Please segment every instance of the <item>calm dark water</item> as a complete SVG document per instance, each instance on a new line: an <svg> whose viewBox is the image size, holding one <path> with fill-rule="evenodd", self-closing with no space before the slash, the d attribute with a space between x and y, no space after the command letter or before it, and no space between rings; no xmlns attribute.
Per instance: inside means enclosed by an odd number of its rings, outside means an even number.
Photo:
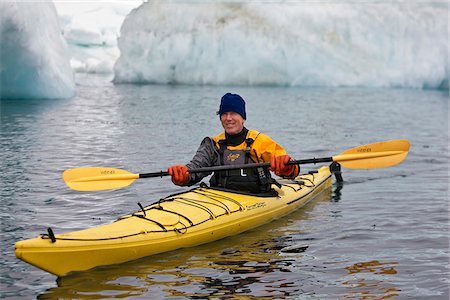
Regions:
<svg viewBox="0 0 450 300"><path fill-rule="evenodd" d="M71 100L2 101L0 147L2 155L1 164L1 298L34 299L96 299L117 298L140 299L260 299L449 299L449 94L444 92L415 90L254 87L199 87L187 86L113 85L104 77L78 77L78 95ZM138 209L137 202L145 204L182 189L171 184L169 178L145 179L121 190L81 193L67 189L61 177L63 171L73 167L102 166L121 168L137 173L158 171L172 164L188 162L204 136L217 134L221 129L216 113L220 97L228 91L240 93L247 101L247 126L267 133L282 144L296 159L335 155L355 146L390 139L409 139L412 145L409 157L401 164L392 168L372 170L344 170L345 183L341 191L336 187L299 211L250 232L205 245L145 258L138 261L58 278L19 261L14 255L14 243L22 239L35 237L51 226L55 232L71 231L107 223ZM292 246L307 248L301 253L285 253L280 250ZM315 166L304 166L307 171Z"/></svg>

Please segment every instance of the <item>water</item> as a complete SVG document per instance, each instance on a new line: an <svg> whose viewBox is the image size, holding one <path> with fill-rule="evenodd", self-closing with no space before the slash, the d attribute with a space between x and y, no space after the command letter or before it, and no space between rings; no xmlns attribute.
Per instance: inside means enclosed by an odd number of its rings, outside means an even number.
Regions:
<svg viewBox="0 0 450 300"><path fill-rule="evenodd" d="M293 299L449 299L449 214L448 93L436 91L381 89L344 89L261 87L209 87L187 86L112 85L107 77L78 76L78 95L70 100L1 101L1 215L2 225L1 298L40 299L70 298L95 299L117 298L140 299L226 299L231 297ZM412 148L405 162L392 168L369 170L344 170L345 184L340 191L335 185L332 191L285 218L243 234L205 245L158 255L124 264L58 278L19 261L14 255L14 242L44 233L50 225L56 233L71 231L107 223L138 209L137 202L148 204L166 195L184 190L172 185L169 178L143 179L121 190L79 193L68 189L60 176L68 167L107 166L125 169L136 173L158 171L172 164L188 162L203 137L219 133L221 126L215 113L221 95L229 91L240 93L247 99L247 127L265 132L281 143L297 159L335 155L357 145L392 139L410 139ZM298 253L283 253L280 248L298 246L305 250ZM315 166L303 166L304 171Z"/></svg>

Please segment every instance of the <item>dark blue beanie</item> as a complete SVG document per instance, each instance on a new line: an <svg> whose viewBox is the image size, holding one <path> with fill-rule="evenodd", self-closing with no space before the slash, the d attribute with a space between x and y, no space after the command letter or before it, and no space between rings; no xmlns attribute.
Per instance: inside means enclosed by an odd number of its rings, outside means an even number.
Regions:
<svg viewBox="0 0 450 300"><path fill-rule="evenodd" d="M235 112L241 115L243 119L246 119L245 102L243 98L237 94L226 93L221 99L221 102L218 113L220 117L223 113L230 112Z"/></svg>

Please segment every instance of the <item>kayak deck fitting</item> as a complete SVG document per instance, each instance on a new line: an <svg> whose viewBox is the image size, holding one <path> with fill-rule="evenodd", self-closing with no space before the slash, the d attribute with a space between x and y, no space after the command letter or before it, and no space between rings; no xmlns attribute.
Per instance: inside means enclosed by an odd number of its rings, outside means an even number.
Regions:
<svg viewBox="0 0 450 300"><path fill-rule="evenodd" d="M49 228L48 233L32 239L16 242L15 254L18 258L41 269L61 277L71 272L88 270L95 267L121 263L160 253L186 247L191 247L238 234L284 216L303 206L332 185L332 173L340 174L334 167L323 166L316 171L300 175L294 180L280 180L281 187L273 186L274 193L252 195L201 186L182 193L171 195L145 207L139 204L140 210L132 214L121 217L113 223L74 232L55 234Z"/></svg>

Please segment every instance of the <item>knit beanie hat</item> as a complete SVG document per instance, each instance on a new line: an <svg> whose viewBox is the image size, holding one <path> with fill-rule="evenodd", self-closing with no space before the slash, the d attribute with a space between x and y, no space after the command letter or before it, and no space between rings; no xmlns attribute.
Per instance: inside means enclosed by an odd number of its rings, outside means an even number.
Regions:
<svg viewBox="0 0 450 300"><path fill-rule="evenodd" d="M227 93L221 98L221 102L218 113L220 117L223 113L230 112L235 112L241 115L243 119L246 119L245 102L243 98L240 95L236 94Z"/></svg>

